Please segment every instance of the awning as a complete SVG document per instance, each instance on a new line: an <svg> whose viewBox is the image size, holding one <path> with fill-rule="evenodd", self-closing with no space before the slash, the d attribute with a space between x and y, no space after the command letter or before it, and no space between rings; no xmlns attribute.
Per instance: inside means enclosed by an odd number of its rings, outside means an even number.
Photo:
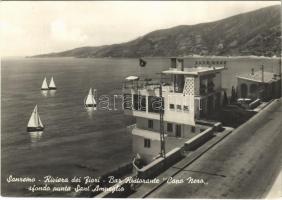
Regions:
<svg viewBox="0 0 282 200"><path fill-rule="evenodd" d="M129 76L125 78L128 82L129 81L139 80L139 77L135 76Z"/></svg>
<svg viewBox="0 0 282 200"><path fill-rule="evenodd" d="M183 71L177 69L177 68L164 71L162 71L162 74L175 74L192 75L204 74L208 73L215 72L226 69L223 67L187 67L183 69L185 70Z"/></svg>

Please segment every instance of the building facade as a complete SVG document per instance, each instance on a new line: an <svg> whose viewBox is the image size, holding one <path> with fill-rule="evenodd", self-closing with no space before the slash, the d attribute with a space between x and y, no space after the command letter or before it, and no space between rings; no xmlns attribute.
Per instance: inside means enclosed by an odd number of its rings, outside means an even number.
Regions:
<svg viewBox="0 0 282 200"><path fill-rule="evenodd" d="M131 132L133 136L133 149L134 153L138 153L145 162L150 162L160 154L160 109L164 109L163 116L163 124L165 135L166 152L174 148L169 141L175 141L175 138L188 138L203 131L203 127L196 124L196 120L212 114L216 112L221 107L222 101L221 73L224 68L223 66L203 66L199 65L189 66L185 65L185 58L171 58L171 64L169 69L161 73L161 82L147 81L143 81L138 79L126 81L123 88L124 100L124 110L125 114L136 117L136 124L132 127ZM162 95L160 98L160 87Z"/></svg>
<svg viewBox="0 0 282 200"><path fill-rule="evenodd" d="M281 97L281 78L278 74L270 72L264 72L263 70L255 72L252 68L251 73L247 74L243 74L239 76L237 76L237 85L238 97L241 98L247 98L253 100L259 99L263 101L268 101L272 99Z"/></svg>

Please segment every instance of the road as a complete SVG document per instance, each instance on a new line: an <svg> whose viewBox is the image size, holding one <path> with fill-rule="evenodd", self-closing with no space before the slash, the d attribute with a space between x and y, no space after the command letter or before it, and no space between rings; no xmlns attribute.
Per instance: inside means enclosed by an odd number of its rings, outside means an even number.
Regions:
<svg viewBox="0 0 282 200"><path fill-rule="evenodd" d="M282 134L281 130L282 124L282 109L280 101L275 101L243 125L238 128L222 141L213 147L201 157L177 174L173 178L177 180L186 179L190 177L194 179L203 179L205 184L186 183L174 184L165 183L147 197L150 198L237 198L262 198L266 197L275 180L278 175L281 168L282 158Z"/></svg>

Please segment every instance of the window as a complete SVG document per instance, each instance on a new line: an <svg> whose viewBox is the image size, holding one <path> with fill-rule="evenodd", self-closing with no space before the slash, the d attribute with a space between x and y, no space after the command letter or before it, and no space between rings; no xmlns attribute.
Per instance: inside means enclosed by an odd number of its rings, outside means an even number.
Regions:
<svg viewBox="0 0 282 200"><path fill-rule="evenodd" d="M199 100L199 110L203 110L204 102L204 100Z"/></svg>
<svg viewBox="0 0 282 200"><path fill-rule="evenodd" d="M150 139L146 139L145 137L144 142L144 147L146 148L150 148L151 144L151 143Z"/></svg>
<svg viewBox="0 0 282 200"><path fill-rule="evenodd" d="M146 111L146 96L143 96L135 94L134 93L133 98L134 110L142 111Z"/></svg>
<svg viewBox="0 0 282 200"><path fill-rule="evenodd" d="M170 104L169 107L170 109L174 110L175 108L174 104Z"/></svg>
<svg viewBox="0 0 282 200"><path fill-rule="evenodd" d="M181 137L181 125L177 124L176 127L176 137Z"/></svg>
<svg viewBox="0 0 282 200"><path fill-rule="evenodd" d="M132 106L133 108L132 103L132 95L130 94L124 94L124 102L123 100L124 105L124 109L127 109L132 110Z"/></svg>
<svg viewBox="0 0 282 200"><path fill-rule="evenodd" d="M255 84L251 84L250 87L250 93L256 93L257 91L257 85Z"/></svg>
<svg viewBox="0 0 282 200"><path fill-rule="evenodd" d="M183 106L183 109L185 112L189 112L189 106Z"/></svg>
<svg viewBox="0 0 282 200"><path fill-rule="evenodd" d="M148 96L148 112L159 113L159 112L164 110L164 99L156 96Z"/></svg>
<svg viewBox="0 0 282 200"><path fill-rule="evenodd" d="M171 58L171 68L176 68L176 58Z"/></svg>
<svg viewBox="0 0 282 200"><path fill-rule="evenodd" d="M169 132L173 132L173 124L171 123L167 123L167 131Z"/></svg>
<svg viewBox="0 0 282 200"><path fill-rule="evenodd" d="M191 132L194 133L195 133L195 126L192 126L191 128Z"/></svg>
<svg viewBox="0 0 282 200"><path fill-rule="evenodd" d="M181 111L182 110L182 106L181 105L177 105L177 111Z"/></svg>
<svg viewBox="0 0 282 200"><path fill-rule="evenodd" d="M148 128L153 129L153 120L148 120Z"/></svg>

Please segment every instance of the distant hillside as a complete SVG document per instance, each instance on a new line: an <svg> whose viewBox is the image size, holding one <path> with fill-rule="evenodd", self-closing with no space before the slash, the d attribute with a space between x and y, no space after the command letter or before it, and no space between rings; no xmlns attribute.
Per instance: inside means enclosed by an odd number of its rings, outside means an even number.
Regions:
<svg viewBox="0 0 282 200"><path fill-rule="evenodd" d="M277 5L264 8L250 12L241 14L217 21L208 23L203 23L195 25L185 25L177 26L172 28L154 31L143 36L135 40L124 43L95 47L83 47L57 53L46 54L34 56L35 57L79 57L83 58L88 57L134 57L157 56L178 56L195 54L206 55L261 55L270 56L274 55L281 56L281 6Z"/></svg>

